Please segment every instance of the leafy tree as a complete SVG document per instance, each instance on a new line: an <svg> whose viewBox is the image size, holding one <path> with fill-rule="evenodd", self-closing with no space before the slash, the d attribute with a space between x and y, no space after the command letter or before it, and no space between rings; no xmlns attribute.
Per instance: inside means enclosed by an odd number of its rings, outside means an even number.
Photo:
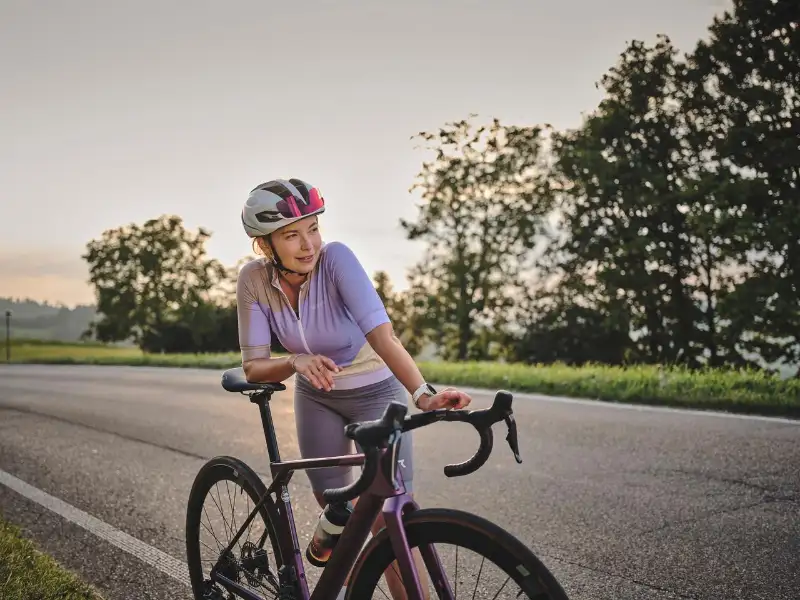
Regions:
<svg viewBox="0 0 800 600"><path fill-rule="evenodd" d="M387 310L387 314L390 310L391 304L394 297L394 294L389 276L385 271L380 270L375 273L373 277L373 281L377 293ZM392 318L391 313L389 318Z"/></svg>
<svg viewBox="0 0 800 600"><path fill-rule="evenodd" d="M434 133L423 132L417 135L434 153L434 159L425 162L411 190L421 190L422 200L416 222L400 220L408 239L428 241L427 253L412 279L420 293L412 296L429 318L435 320L439 343L447 358L462 360L468 358L476 327L502 318L503 312L512 306L515 292L520 288L519 276L526 266L524 260L534 246L542 212L541 199L546 180L546 171L543 166L541 129L537 127L503 126L496 118L490 125L477 126L468 120L449 123Z"/></svg>
<svg viewBox="0 0 800 600"><path fill-rule="evenodd" d="M211 234L201 227L196 233L186 230L179 216L163 216L146 221L143 225L134 224L106 230L99 239L90 241L83 257L90 266L90 281L95 287L99 320L91 324L91 331L100 341L115 341L131 339L144 350L161 351L175 346L178 342L165 340L169 331L181 330L196 342L215 327L211 314L215 311L208 295L226 274L220 262L206 257L205 244Z"/></svg>
<svg viewBox="0 0 800 600"><path fill-rule="evenodd" d="M736 269L726 235L734 218L718 209L718 198L728 186L727 178L706 167L698 143L702 130L682 108L689 90L686 65L665 35L652 48L638 41L631 43L618 62L600 81L608 95L580 129L554 135L555 162L553 196L566 235L548 250L562 286L578 292L585 309L602 310L614 333L626 323L637 343L636 355L646 362L698 365L710 354L711 362L729 361L715 313L718 294L730 288L730 272Z"/></svg>
<svg viewBox="0 0 800 600"><path fill-rule="evenodd" d="M428 299L422 287L413 284L407 291L395 292L388 275L383 271L377 271L373 278L378 293L385 305L396 335L412 356L418 354L422 349L425 343L430 340L433 326Z"/></svg>
<svg viewBox="0 0 800 600"><path fill-rule="evenodd" d="M725 210L736 215L738 222L731 235L739 259L750 266L743 271L746 277L725 300L723 307L727 314L730 334L745 351L758 353L766 360L796 364L800 363L800 235L800 102L800 4L794 0L734 0L732 10L714 19L708 40L699 43L691 62L691 73L696 89L685 106L704 121L707 134L706 158L715 163L726 177L740 179L739 185L724 197Z"/></svg>

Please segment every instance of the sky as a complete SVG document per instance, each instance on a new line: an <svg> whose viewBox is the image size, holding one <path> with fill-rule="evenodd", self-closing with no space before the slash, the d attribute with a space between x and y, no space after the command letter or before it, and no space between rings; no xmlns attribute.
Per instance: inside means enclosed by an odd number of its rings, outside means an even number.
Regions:
<svg viewBox="0 0 800 600"><path fill-rule="evenodd" d="M321 220L324 241L340 240L352 247L369 274L385 269L396 289L404 289L406 271L422 258L423 244L406 240L398 220L415 218L418 197L408 191L427 156L411 137L478 113L477 123L499 118L503 124L528 125L549 123L560 129L577 127L602 98L595 85L633 38L653 42L658 33L667 34L682 52L690 52L717 15L730 6L727 0L560 0L556 1L498 0L380 1L164 0L0 0L0 295L71 305L93 302L87 266L81 257L87 243L107 229L168 214L180 214L188 228L206 227L212 232L207 252L230 267L252 251L240 223L241 207L250 189L268 179L298 177L320 187L328 207Z"/></svg>

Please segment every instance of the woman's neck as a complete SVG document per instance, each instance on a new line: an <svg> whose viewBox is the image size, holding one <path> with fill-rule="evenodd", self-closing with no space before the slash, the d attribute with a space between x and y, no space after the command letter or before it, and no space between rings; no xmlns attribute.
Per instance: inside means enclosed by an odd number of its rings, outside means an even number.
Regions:
<svg viewBox="0 0 800 600"><path fill-rule="evenodd" d="M294 288L299 288L305 281L308 275L299 275L292 273L281 272L280 275L290 286Z"/></svg>

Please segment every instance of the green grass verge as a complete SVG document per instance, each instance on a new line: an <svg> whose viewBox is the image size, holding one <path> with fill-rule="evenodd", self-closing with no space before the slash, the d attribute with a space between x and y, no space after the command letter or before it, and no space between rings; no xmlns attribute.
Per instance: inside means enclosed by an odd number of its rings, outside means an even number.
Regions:
<svg viewBox="0 0 800 600"><path fill-rule="evenodd" d="M0 597L4 600L102 600L101 596L90 586L80 580L77 576L63 568L52 558L38 551L32 542L20 536L19 529L0 518Z"/></svg>
<svg viewBox="0 0 800 600"><path fill-rule="evenodd" d="M784 379L755 371L713 370L698 371L654 366L615 367L603 366L570 367L562 365L543 366L478 362L455 363L439 362L423 362L418 364L428 380L442 384L545 394L609 401L729 411L733 412L800 417L800 379ZM65 344L17 343L12 348L12 362L67 364L136 365L224 369L241 365L239 352L215 354L143 354L139 349L77 344Z"/></svg>
<svg viewBox="0 0 800 600"><path fill-rule="evenodd" d="M514 391L525 391L549 395L638 404L645 404L757 414L800 417L800 379L783 379L753 370L711 370L691 371L687 369L652 366L614 367L604 365L577 367L558 365L541 366L493 363L443 363L421 364L427 379L448 384Z"/></svg>

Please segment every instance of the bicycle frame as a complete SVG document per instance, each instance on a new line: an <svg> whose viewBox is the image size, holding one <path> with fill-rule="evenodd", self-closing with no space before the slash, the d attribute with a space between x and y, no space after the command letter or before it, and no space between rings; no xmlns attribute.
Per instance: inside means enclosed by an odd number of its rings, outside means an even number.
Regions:
<svg viewBox="0 0 800 600"><path fill-rule="evenodd" d="M382 449L380 459L381 467L369 488L359 496L352 513L312 593L309 592L287 485L295 471L342 466L363 466L366 454L360 453L334 457L281 461L269 405L271 392L263 391L250 395L250 401L258 405L267 446L273 480L266 493L255 506L233 539L222 553L221 558L230 551L273 493L277 496L275 503L267 505L283 558L291 557L283 567L289 569L288 577L301 594L299 600L335 600L357 559L377 516L382 512L409 600L423 600L418 574L403 528L403 515L420 508L406 491L400 471L396 472L396 485L386 479L385 473L391 473L386 462L397 460L387 449ZM420 549L425 564L437 587L449 591L437 553L432 546ZM262 600L264 599L216 571L220 561L211 569L211 579L245 600ZM279 490L281 503L276 502Z"/></svg>

